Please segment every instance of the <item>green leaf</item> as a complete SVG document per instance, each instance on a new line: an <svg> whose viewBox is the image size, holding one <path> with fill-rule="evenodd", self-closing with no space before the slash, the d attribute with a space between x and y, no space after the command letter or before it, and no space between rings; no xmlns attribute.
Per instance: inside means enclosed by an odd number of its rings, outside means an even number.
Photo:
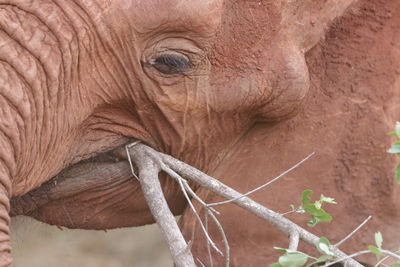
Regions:
<svg viewBox="0 0 400 267"><path fill-rule="evenodd" d="M383 239L382 234L380 232L376 232L375 235L375 241L378 248L381 248L382 247Z"/></svg>
<svg viewBox="0 0 400 267"><path fill-rule="evenodd" d="M316 246L318 251L323 254L331 256L334 256L334 253L331 252L329 248L330 244L329 240L327 238L323 237L322 236L319 240L318 244Z"/></svg>
<svg viewBox="0 0 400 267"><path fill-rule="evenodd" d="M400 261L398 262L397 262L393 264L389 265L389 267L400 267Z"/></svg>
<svg viewBox="0 0 400 267"><path fill-rule="evenodd" d="M395 154L399 154L400 152L400 142L395 142L395 144L394 142L389 150L387 150L388 153Z"/></svg>
<svg viewBox="0 0 400 267"><path fill-rule="evenodd" d="M304 190L302 193L302 203L303 205L307 204L311 202L311 198L309 197L312 193L313 195L313 190L307 189L308 190Z"/></svg>
<svg viewBox="0 0 400 267"><path fill-rule="evenodd" d="M288 253L284 255L279 258L279 262L282 267L300 267L304 265L307 261L308 260L308 256L306 254L298 252L291 252L293 253Z"/></svg>
<svg viewBox="0 0 400 267"><path fill-rule="evenodd" d="M400 183L400 164L398 164L396 170L396 180L399 185Z"/></svg>
<svg viewBox="0 0 400 267"><path fill-rule="evenodd" d="M312 204L308 204L304 206L304 210L308 213L314 217L318 218L321 221L326 222L330 222L332 219L332 217L325 211L321 208L322 209L318 209Z"/></svg>
<svg viewBox="0 0 400 267"><path fill-rule="evenodd" d="M369 245L368 248L368 250L372 252L374 254L378 256L380 256L382 253L379 248L376 247L372 245Z"/></svg>
<svg viewBox="0 0 400 267"><path fill-rule="evenodd" d="M319 242L322 243L326 244L326 245L330 246L330 241L325 237L320 237Z"/></svg>
<svg viewBox="0 0 400 267"><path fill-rule="evenodd" d="M397 120L395 127L395 132L398 138L400 138L400 122L398 121Z"/></svg>
<svg viewBox="0 0 400 267"><path fill-rule="evenodd" d="M274 264L270 264L269 267L281 267L283 266L279 263L272 263Z"/></svg>

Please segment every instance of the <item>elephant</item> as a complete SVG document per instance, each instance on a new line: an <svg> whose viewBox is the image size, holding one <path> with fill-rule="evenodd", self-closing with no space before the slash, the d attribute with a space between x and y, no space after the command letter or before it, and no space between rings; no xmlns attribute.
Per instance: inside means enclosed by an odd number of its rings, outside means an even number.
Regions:
<svg viewBox="0 0 400 267"><path fill-rule="evenodd" d="M138 140L218 178L241 192L279 170L305 151L317 150L316 160L290 176L287 185L277 184L271 195L260 191L254 196L257 201L282 209L300 189L308 185L336 191L338 200L351 203L347 211L335 210L339 214L353 214L354 223L368 211L376 213L381 223L397 218L399 200L389 174L395 162L384 153L384 132L388 131L390 122L399 116L398 53L399 19L392 15L400 6L396 1L348 0L321 1L303 0L250 1L240 0L166 0L162 1L100 0L0 0L0 182L1 186L0 217L0 266L10 266L12 261L9 237L10 216L27 215L50 224L72 228L99 229L138 226L155 222L140 190L139 182L133 179L124 150L125 145ZM258 266L273 261L272 244L283 239L272 229L257 226L261 223L250 216L244 225L237 220L240 212L229 205L221 207L226 215L222 220L228 233L232 233L232 266ZM182 214L181 227L187 238L193 240L193 253L201 258L205 255L197 225L177 184L163 174L160 178L166 198L174 215ZM192 184L197 193L210 201L216 197ZM393 240L397 236L394 222L385 231ZM354 226L343 216L342 233ZM289 189L288 199L276 201ZM361 123L356 130L346 126ZM317 180L323 174L324 182Z"/></svg>

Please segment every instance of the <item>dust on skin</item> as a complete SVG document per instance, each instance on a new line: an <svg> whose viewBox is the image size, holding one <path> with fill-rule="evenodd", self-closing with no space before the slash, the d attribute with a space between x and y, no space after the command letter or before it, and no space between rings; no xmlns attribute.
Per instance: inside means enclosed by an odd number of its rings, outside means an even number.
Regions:
<svg viewBox="0 0 400 267"><path fill-rule="evenodd" d="M136 182L130 178L129 167L124 158L116 155L118 149L128 142L138 139L207 172L211 173L231 149L256 122L278 122L296 114L303 102L309 86L309 78L304 53L321 38L330 22L345 11L351 1L339 0L327 3L310 1L113 1L73 1L40 0L34 1L0 1L5 4L0 17L1 39L5 45L0 47L1 65L5 70L0 76L5 81L0 89L1 112L0 139L3 149L0 154L6 163L0 162L0 172L4 196L13 196L13 214L27 214L46 222L71 227L98 229L144 224L152 221ZM176 186L162 178L167 197L176 214L183 212L185 204ZM181 62L190 61L192 67L189 72L165 73L159 70L171 67L164 58L172 56ZM8 197L1 201L4 239L8 243ZM164 62L164 67L158 68L151 62ZM50 187L55 193L45 195ZM1 255L7 255L7 246ZM280 136L270 136L276 141ZM313 16L312 22L306 19ZM44 204L39 207L35 202Z"/></svg>

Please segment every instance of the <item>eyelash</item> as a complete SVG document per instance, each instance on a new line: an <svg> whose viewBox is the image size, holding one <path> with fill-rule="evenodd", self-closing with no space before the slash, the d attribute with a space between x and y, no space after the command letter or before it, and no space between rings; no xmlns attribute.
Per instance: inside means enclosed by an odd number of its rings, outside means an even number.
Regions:
<svg viewBox="0 0 400 267"><path fill-rule="evenodd" d="M188 59L183 56L171 54L166 54L158 57L154 59L151 59L149 63L153 67L158 71L164 74L170 75L175 74L182 74L187 72L191 69L192 65L189 59Z"/></svg>

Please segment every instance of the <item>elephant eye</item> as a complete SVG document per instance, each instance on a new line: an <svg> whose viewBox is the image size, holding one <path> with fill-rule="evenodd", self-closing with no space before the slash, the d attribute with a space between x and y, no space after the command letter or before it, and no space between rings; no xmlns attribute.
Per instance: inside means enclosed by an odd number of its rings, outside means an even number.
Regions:
<svg viewBox="0 0 400 267"><path fill-rule="evenodd" d="M183 55L173 54L166 54L150 60L150 65L160 72L167 75L180 74L182 74L188 72L191 68L192 67L191 63L189 59Z"/></svg>

